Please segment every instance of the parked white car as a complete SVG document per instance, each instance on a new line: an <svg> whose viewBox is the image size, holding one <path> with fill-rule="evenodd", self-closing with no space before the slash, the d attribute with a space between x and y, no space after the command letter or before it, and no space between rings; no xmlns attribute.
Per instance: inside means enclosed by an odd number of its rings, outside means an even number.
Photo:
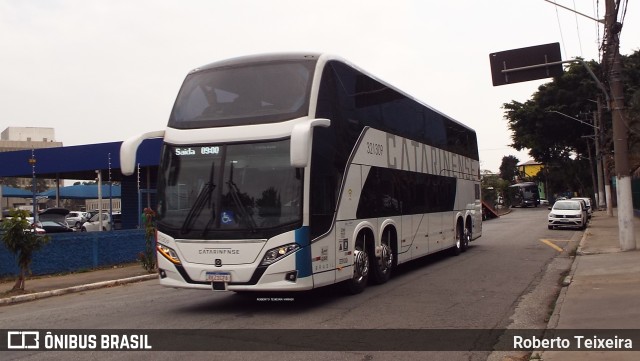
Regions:
<svg viewBox="0 0 640 361"><path fill-rule="evenodd" d="M66 222L69 227L73 227L79 229L81 228L82 224L86 222L90 217L90 214L86 212L76 211L71 211L66 217Z"/></svg>
<svg viewBox="0 0 640 361"><path fill-rule="evenodd" d="M92 216L87 222L83 223L80 230L83 232L87 232L100 231L101 221L102 220L102 231L108 231L112 230L112 224L108 213L100 213ZM121 215L118 213L113 213L113 229L121 229Z"/></svg>
<svg viewBox="0 0 640 361"><path fill-rule="evenodd" d="M555 202L548 216L548 228L553 229L557 227L561 227L585 229L587 224L587 212L583 202L579 200L562 200Z"/></svg>
<svg viewBox="0 0 640 361"><path fill-rule="evenodd" d="M570 199L573 199L584 200L586 204L587 212L588 219L591 219L593 211L593 208L591 204L591 199L587 197L574 197Z"/></svg>

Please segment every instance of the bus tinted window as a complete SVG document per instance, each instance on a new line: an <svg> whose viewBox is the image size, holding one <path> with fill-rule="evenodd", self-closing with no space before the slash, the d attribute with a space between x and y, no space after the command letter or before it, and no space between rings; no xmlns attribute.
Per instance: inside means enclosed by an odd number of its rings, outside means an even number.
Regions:
<svg viewBox="0 0 640 361"><path fill-rule="evenodd" d="M187 76L176 100L169 122L170 127L181 129L201 128L283 121L307 115L309 104L309 94L315 61L286 61L217 68L193 72Z"/></svg>
<svg viewBox="0 0 640 361"><path fill-rule="evenodd" d="M411 173L395 169L372 167L365 180L357 210L357 218L370 218L449 211L453 210L456 193L456 178L417 173Z"/></svg>
<svg viewBox="0 0 640 361"><path fill-rule="evenodd" d="M322 80L321 91L318 103L318 116L333 119L340 118L353 125L350 130L350 139L356 139L360 131L365 125L382 130L478 160L478 156L476 136L474 131L437 112L394 89L338 61L332 61L327 64ZM332 109L324 107L329 104L322 101L333 102ZM325 112L330 109L334 118L327 116ZM328 96L338 97L333 99L325 98L324 93Z"/></svg>

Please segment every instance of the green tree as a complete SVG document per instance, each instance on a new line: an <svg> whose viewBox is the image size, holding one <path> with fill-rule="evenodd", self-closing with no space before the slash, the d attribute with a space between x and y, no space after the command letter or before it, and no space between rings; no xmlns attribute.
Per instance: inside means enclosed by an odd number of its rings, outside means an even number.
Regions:
<svg viewBox="0 0 640 361"><path fill-rule="evenodd" d="M49 242L49 237L36 234L35 230L31 229L30 223L28 219L29 212L24 210L14 210L10 212L10 218L5 219L2 223L2 240L9 251L16 257L20 272L19 276L14 285L12 290L24 290L25 286L25 280L27 273L30 273L30 267L33 258L33 254Z"/></svg>
<svg viewBox="0 0 640 361"><path fill-rule="evenodd" d="M589 124L598 105L593 101L603 94L583 64L575 63L566 68L562 76L554 78L551 82L541 85L531 98L524 103L513 101L503 105L509 128L512 132L512 147L518 150L528 149L530 154L535 160L548 166L546 176L554 177L553 171L568 171L573 175L558 180L558 184L574 184L577 178L582 180L590 178L589 152L587 147L592 146L585 138L594 135L593 127L562 116L559 112L581 120ZM640 50L628 56L622 56L623 67L622 76L626 101L626 125L630 128L629 140L632 171L640 166L640 92ZM604 153L612 154L611 126L611 114L605 111L603 120L605 131ZM594 60L587 63L595 74L603 74L600 78L604 79L608 77L607 70ZM593 147L590 153L595 154Z"/></svg>
<svg viewBox="0 0 640 361"><path fill-rule="evenodd" d="M74 185L97 185L97 182L95 181L77 181L72 184Z"/></svg>
<svg viewBox="0 0 640 361"><path fill-rule="evenodd" d="M498 175L497 175L485 170L482 175L481 181L482 197L483 201L493 207L495 207L499 197L502 197L503 201L503 206L510 206L509 202L504 203L507 199L505 195L509 186L511 182L503 179Z"/></svg>
<svg viewBox="0 0 640 361"><path fill-rule="evenodd" d="M138 258L141 263L142 267L150 273L155 271L157 262L156 259L156 220L157 216L156 212L149 208L145 208L141 216L142 222L145 228L145 250L139 253Z"/></svg>
<svg viewBox="0 0 640 361"><path fill-rule="evenodd" d="M517 165L519 163L519 159L512 155L507 156L503 156L501 164L499 168L500 174L500 178L509 182L513 182L518 174L518 170Z"/></svg>
<svg viewBox="0 0 640 361"><path fill-rule="evenodd" d="M17 188L18 185L17 180L15 177L0 177L0 185L3 185L11 187Z"/></svg>
<svg viewBox="0 0 640 361"><path fill-rule="evenodd" d="M43 192L49 189L45 179L36 178L36 193ZM22 188L30 192L33 190L33 185L31 182L27 185L24 185Z"/></svg>
<svg viewBox="0 0 640 361"><path fill-rule="evenodd" d="M572 64L562 76L555 78L552 82L541 85L531 99L523 103L515 101L503 105L509 128L512 132L512 147L518 150L529 149L529 154L537 161L547 164L574 158L584 157L588 154L587 143L583 137L593 135L593 128L586 124L582 124L558 113L581 119L588 123L588 119L592 118L591 112L597 110L597 105L590 101L596 98L599 93L597 86L582 64ZM597 63L593 62L588 64L594 68L598 67Z"/></svg>

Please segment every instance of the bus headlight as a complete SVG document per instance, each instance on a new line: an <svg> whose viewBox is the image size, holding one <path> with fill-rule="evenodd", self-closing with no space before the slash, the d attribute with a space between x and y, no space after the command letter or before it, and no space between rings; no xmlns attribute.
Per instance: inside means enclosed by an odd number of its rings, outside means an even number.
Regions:
<svg viewBox="0 0 640 361"><path fill-rule="evenodd" d="M260 265L269 265L296 251L300 247L295 243L285 245L281 246L268 250L262 260Z"/></svg>
<svg viewBox="0 0 640 361"><path fill-rule="evenodd" d="M176 252L171 248L158 243L157 245L157 249L160 254L161 254L171 262L175 264L181 264L181 262Z"/></svg>

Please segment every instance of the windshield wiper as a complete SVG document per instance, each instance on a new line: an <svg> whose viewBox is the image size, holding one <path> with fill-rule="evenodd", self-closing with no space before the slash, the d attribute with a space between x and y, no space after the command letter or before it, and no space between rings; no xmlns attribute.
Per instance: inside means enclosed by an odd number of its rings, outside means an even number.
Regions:
<svg viewBox="0 0 640 361"><path fill-rule="evenodd" d="M190 209L183 223L181 230L182 234L188 233L191 229L194 222L199 216L202 210L208 203L208 207L211 208L211 204L213 191L216 186L213 181L213 178L215 166L215 162L213 162L211 166L210 171L209 182L205 184L199 193L193 205ZM214 213L208 223L207 228L211 222L215 217ZM206 233L206 227L205 230Z"/></svg>
<svg viewBox="0 0 640 361"><path fill-rule="evenodd" d="M233 163L231 163L229 180L227 181L227 185L229 186L231 197L239 211L243 219L247 220L250 228L252 232L256 232L257 225L252 215L246 208L239 196L240 192L237 185L233 181Z"/></svg>

